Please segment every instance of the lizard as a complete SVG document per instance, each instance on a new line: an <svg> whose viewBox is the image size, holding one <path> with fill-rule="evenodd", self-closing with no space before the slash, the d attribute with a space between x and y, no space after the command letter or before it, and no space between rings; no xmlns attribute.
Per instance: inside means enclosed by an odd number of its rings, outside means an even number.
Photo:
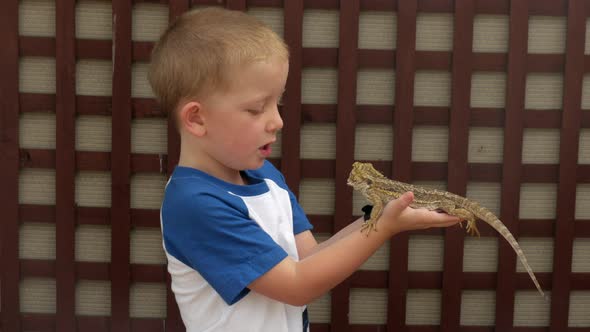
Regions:
<svg viewBox="0 0 590 332"><path fill-rule="evenodd" d="M361 232L366 232L367 237L371 231L377 231L377 220L381 215L384 207L390 200L399 198L403 194L407 192L413 192L415 198L409 207L441 211L460 218L462 222L467 221L466 230L470 235L480 235L475 222L480 219L488 224L493 228L508 242L515 252L541 295L548 300L534 274L518 242L504 224L490 211L475 201L446 191L432 189L397 181L388 178L374 168L370 163L355 162L346 183L365 196L373 206L369 217L361 227Z"/></svg>

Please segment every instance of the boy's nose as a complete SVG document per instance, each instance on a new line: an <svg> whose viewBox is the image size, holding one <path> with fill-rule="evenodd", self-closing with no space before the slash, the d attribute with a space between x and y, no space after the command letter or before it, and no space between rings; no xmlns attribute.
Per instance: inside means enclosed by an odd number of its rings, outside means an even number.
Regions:
<svg viewBox="0 0 590 332"><path fill-rule="evenodd" d="M277 108L276 106L272 113L272 115L267 124L267 131L271 132L275 132L283 128L283 121L278 110L278 106Z"/></svg>

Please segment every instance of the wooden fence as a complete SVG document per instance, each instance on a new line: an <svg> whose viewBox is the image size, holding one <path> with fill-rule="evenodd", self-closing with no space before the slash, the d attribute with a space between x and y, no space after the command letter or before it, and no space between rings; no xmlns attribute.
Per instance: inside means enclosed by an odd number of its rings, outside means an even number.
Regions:
<svg viewBox="0 0 590 332"><path fill-rule="evenodd" d="M145 76L151 46L170 19L195 6L217 5L252 13L283 35L291 50L290 72L282 112L285 124L280 147L271 160L280 167L322 239L340 229L359 215L363 200L345 184L353 160L369 160L386 174L399 180L437 186L481 201L495 211L520 242L551 302L542 301L508 245L484 224L481 239L466 238L462 229L430 230L397 235L356 273L310 307L312 331L463 331L590 332L590 1L586 0L225 0L115 0L5 0L0 5L0 72L0 186L0 265L0 331L184 331L172 294L161 248L158 205L165 181L178 160L178 137L152 98Z"/></svg>

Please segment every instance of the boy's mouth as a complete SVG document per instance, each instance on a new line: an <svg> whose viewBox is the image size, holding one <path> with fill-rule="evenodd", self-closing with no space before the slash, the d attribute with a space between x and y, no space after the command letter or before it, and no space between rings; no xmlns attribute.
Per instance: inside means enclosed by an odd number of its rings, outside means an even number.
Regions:
<svg viewBox="0 0 590 332"><path fill-rule="evenodd" d="M271 153L272 151L271 144L267 144L259 148L260 151L264 157L268 157Z"/></svg>

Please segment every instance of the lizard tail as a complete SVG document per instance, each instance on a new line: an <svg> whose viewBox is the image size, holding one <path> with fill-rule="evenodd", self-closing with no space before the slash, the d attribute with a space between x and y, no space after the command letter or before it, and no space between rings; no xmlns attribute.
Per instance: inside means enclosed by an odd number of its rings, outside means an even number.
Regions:
<svg viewBox="0 0 590 332"><path fill-rule="evenodd" d="M478 206L471 209L471 211L477 211L476 216L488 224L504 237L504 239L508 242L515 252L537 289L539 293L543 296L546 301L550 301L548 297L544 292L541 287L520 246L517 241L509 230L492 212L485 208L478 205Z"/></svg>

